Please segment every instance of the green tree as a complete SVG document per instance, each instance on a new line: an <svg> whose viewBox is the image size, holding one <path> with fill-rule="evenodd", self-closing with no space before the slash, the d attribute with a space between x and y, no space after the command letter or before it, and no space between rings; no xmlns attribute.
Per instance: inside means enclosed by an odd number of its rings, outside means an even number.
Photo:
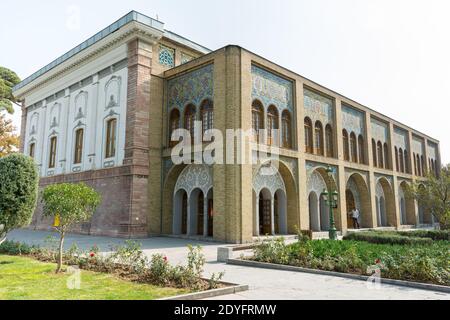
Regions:
<svg viewBox="0 0 450 320"><path fill-rule="evenodd" d="M0 159L0 243L4 241L8 232L14 229L28 225L30 222L36 205L38 192L38 182L39 178L36 166L32 158L21 154L12 154Z"/></svg>
<svg viewBox="0 0 450 320"><path fill-rule="evenodd" d="M5 110L9 113L12 114L14 111L13 107L13 103L16 103L16 100L12 93L12 88L21 81L15 72L6 68L0 66L0 111Z"/></svg>
<svg viewBox="0 0 450 320"><path fill-rule="evenodd" d="M450 163L442 168L438 176L431 173L427 174L427 180L415 182L409 189L409 195L416 199L421 204L425 210L432 213L433 215L439 223L442 230L446 230L450 228Z"/></svg>
<svg viewBox="0 0 450 320"><path fill-rule="evenodd" d="M19 136L14 133L15 128L12 123L12 120L6 119L5 114L0 114L0 158L17 151L19 147L20 141Z"/></svg>
<svg viewBox="0 0 450 320"><path fill-rule="evenodd" d="M83 183L73 184L65 183L47 186L44 190L42 195L43 211L43 216L54 218L54 227L60 235L58 263L56 273L61 271L63 260L63 248L65 235L71 225L88 221L94 213L101 200L100 194Z"/></svg>

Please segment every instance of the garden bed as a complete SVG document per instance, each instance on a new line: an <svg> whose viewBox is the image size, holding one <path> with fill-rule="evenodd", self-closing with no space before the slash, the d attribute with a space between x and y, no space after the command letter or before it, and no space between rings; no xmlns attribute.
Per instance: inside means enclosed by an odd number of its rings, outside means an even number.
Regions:
<svg viewBox="0 0 450 320"><path fill-rule="evenodd" d="M90 272L111 277L119 281L125 281L131 284L149 285L155 288L173 290L175 296L211 290L215 290L209 296L220 295L220 289L226 289L237 285L222 282L223 273L213 274L208 280L202 277L205 260L200 247L188 247L189 251L187 264L172 266L165 255L155 254L149 260L144 254L137 243L132 241L127 241L125 246L114 248L112 253L107 255L99 254L98 249L94 247L85 252L81 251L76 247L72 247L64 253L64 261L66 265L75 266L85 272ZM13 258L33 259L37 262L52 265L57 261L57 251L53 249L27 245L22 243L7 241L0 246L0 254L8 255ZM237 288L241 291L245 288Z"/></svg>
<svg viewBox="0 0 450 320"><path fill-rule="evenodd" d="M302 239L301 241L291 244L286 244L281 240L264 242L255 248L253 257L247 259L254 261L336 272L365 276L373 274L367 270L374 267L380 268L382 278L427 283L446 286L450 286L450 272L448 262L450 258L448 241L438 241L428 244L399 245L395 244L376 244L360 241L348 241L318 240L314 241Z"/></svg>

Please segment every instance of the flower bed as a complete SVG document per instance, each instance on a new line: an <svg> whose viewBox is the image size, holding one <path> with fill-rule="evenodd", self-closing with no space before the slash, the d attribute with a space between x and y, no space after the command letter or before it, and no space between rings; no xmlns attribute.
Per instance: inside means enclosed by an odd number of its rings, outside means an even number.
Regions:
<svg viewBox="0 0 450 320"><path fill-rule="evenodd" d="M107 255L99 254L98 248L94 247L87 251L83 251L74 246L64 253L64 260L66 265L75 265L84 270L106 273L115 275L123 279L160 286L168 287L189 289L191 291L199 291L219 288L223 286L220 281L224 274L212 274L211 278L207 280L202 278L203 269L205 260L201 247L196 247L188 246L188 260L186 265L178 265L174 266L170 264L166 256L159 254L152 255L150 261L140 248L139 243L132 241L126 241L126 245L114 248L112 253ZM22 243L9 241L5 241L0 247L0 253L11 255L21 255L28 256L43 262L56 262L58 253L54 248L45 248L36 246L32 246Z"/></svg>
<svg viewBox="0 0 450 320"><path fill-rule="evenodd" d="M254 255L251 259L256 261L288 265L297 266L308 268L364 275L369 275L368 268L375 265L380 268L382 277L386 278L429 283L450 286L450 272L448 262L450 258L447 242L439 242L423 245L408 245L374 244L365 242L344 240L345 241L321 240L312 241L303 239L295 243L287 245L282 239L271 241L265 241L260 245L254 248Z"/></svg>

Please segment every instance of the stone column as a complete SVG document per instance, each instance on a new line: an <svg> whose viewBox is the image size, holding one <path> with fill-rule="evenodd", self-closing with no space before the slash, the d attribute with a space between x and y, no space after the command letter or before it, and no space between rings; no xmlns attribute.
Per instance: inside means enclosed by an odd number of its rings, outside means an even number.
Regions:
<svg viewBox="0 0 450 320"><path fill-rule="evenodd" d="M47 108L46 102L44 99L42 107L42 116L43 118L41 130L41 138L38 140L42 143L40 159L41 176L43 176L47 175L48 163L47 159L49 150L48 149L48 140L49 129L47 123L52 121L47 121L50 115L47 113L49 112Z"/></svg>
<svg viewBox="0 0 450 320"><path fill-rule="evenodd" d="M59 145L58 150L62 173L64 174L68 170L70 174L70 169L73 159L70 159L71 152L71 146L67 144L68 138L70 134L70 130L73 126L69 126L70 120L70 93L69 89L66 89L64 99L61 108L60 112L61 118L61 122L59 126L60 135L58 141ZM73 144L76 143L72 139Z"/></svg>
<svg viewBox="0 0 450 320"><path fill-rule="evenodd" d="M256 236L258 236L260 235L260 231L259 226L260 225L259 218L259 205L260 199L258 194L256 197L256 201L255 208L256 212L254 224L255 224Z"/></svg>
<svg viewBox="0 0 450 320"><path fill-rule="evenodd" d="M67 87L67 89L65 89L64 104L67 110L66 109L65 122L63 122L63 123L65 127L65 131L68 132L71 115L74 116L74 113L71 112L71 106L70 102L71 98L70 91ZM65 154L64 155L64 159L67 160L64 164L64 170L66 171L68 170L70 174L70 168L71 164L70 159L71 151L70 147L66 148L65 146L64 150ZM67 134L66 136L66 141L67 139ZM74 112L76 112L75 109Z"/></svg>
<svg viewBox="0 0 450 320"><path fill-rule="evenodd" d="M274 204L274 195L271 195L271 235L275 235L275 224L274 209L275 211Z"/></svg>
<svg viewBox="0 0 450 320"><path fill-rule="evenodd" d="M342 101L338 98L336 98L335 104L335 117L334 121L335 123L335 142L336 150L340 165L338 166L337 171L337 179L336 183L337 185L339 196L339 201L338 206L339 214L338 219L335 219L336 226L344 235L347 231L347 227L346 196L346 180L344 160L344 148L342 134L343 129L342 124Z"/></svg>
<svg viewBox="0 0 450 320"><path fill-rule="evenodd" d="M191 196L190 194L187 200L187 230L186 235L189 236L190 236L192 232L191 221Z"/></svg>
<svg viewBox="0 0 450 320"><path fill-rule="evenodd" d="M208 201L207 195L208 194L204 195L204 199L203 218L203 236L206 237L208 236Z"/></svg>
<svg viewBox="0 0 450 320"><path fill-rule="evenodd" d="M375 171L373 159L373 153L371 141L372 141L371 120L370 113L366 112L365 117L366 129L365 136L366 136L368 160L369 167L368 184L369 195L371 211L371 227L377 227L377 221L376 198L376 181L374 171Z"/></svg>
<svg viewBox="0 0 450 320"><path fill-rule="evenodd" d="M21 122L20 141L20 147L19 149L20 153L24 153L24 152L29 149L24 147L27 141L26 136L27 113L27 109L25 106L25 101L22 101L21 104L21 113L22 111L21 118ZM36 153L36 149L35 147L35 151Z"/></svg>
<svg viewBox="0 0 450 320"><path fill-rule="evenodd" d="M394 134L394 127L392 121L389 124L389 137L388 135L389 140L388 142L390 153L389 162L390 160L390 168L393 172L393 178L391 187L393 192L395 208L395 227L398 228L401 224L401 220L400 218L401 212L399 204L399 199L398 184L397 173L395 169L395 157ZM387 217L389 215L386 213Z"/></svg>
<svg viewBox="0 0 450 320"><path fill-rule="evenodd" d="M101 108L98 101L99 83L99 78L97 73L93 77L93 81L91 89L92 96L91 101L91 107L88 111L88 115L90 112L90 127L87 131L92 139L89 139L89 146L88 155L89 163L85 168L89 167L90 170L96 170L96 159L97 157L96 152L96 148L97 144L103 145L101 141L98 141L99 137L97 135L97 123L102 123L97 120L98 114L98 109ZM101 154L97 156L101 157Z"/></svg>
<svg viewBox="0 0 450 320"><path fill-rule="evenodd" d="M139 39L133 39L128 44L128 70L126 123L125 134L124 157L123 164L131 166L131 180L130 209L128 222L123 224L128 236L145 236L151 231L148 225L149 209L149 197L160 197L160 193L150 195L149 190L149 133L151 125L150 120L151 92L152 44ZM160 172L161 168L156 162L155 165ZM160 185L160 180L152 182L156 184ZM158 119L162 123L162 119Z"/></svg>

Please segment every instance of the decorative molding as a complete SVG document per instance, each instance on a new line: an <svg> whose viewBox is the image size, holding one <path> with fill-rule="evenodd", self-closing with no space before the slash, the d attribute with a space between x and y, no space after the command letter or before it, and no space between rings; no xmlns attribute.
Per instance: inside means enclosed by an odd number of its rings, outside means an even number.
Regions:
<svg viewBox="0 0 450 320"><path fill-rule="evenodd" d="M174 191L174 194L181 189L185 191L189 197L192 191L196 189L200 189L206 195L213 186L212 169L210 166L204 165L198 165L192 164L183 169L183 170L178 178Z"/></svg>
<svg viewBox="0 0 450 320"><path fill-rule="evenodd" d="M334 124L334 104L332 99L326 97L305 88L304 91L304 100L305 116L309 117L313 122L313 126L316 121L321 121L324 128L326 124Z"/></svg>

